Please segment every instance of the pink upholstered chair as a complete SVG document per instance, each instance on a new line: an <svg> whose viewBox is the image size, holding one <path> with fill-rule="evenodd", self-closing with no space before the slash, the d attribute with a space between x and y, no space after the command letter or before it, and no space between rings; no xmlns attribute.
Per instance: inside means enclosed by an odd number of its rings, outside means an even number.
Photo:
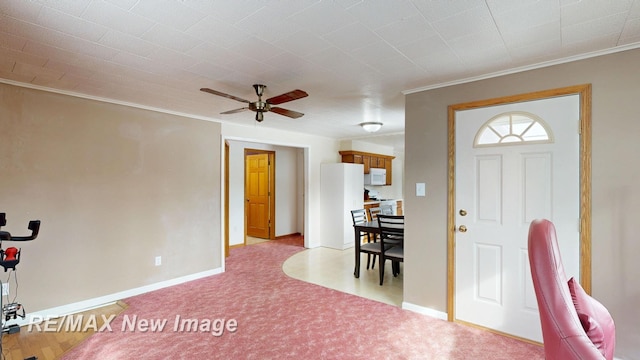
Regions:
<svg viewBox="0 0 640 360"><path fill-rule="evenodd" d="M554 224L547 220L535 220L530 224L528 239L528 251L532 276L539 309L543 338L545 355L545 359L578 359L582 360L599 359L613 360L615 344L615 327L612 319L605 307L585 293L577 281L571 280L567 281L559 251Z"/></svg>

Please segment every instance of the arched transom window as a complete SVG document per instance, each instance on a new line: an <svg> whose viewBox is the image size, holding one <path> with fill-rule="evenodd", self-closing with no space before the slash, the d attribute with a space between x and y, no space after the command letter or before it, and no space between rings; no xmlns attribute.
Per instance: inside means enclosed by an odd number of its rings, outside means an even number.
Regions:
<svg viewBox="0 0 640 360"><path fill-rule="evenodd" d="M533 114L525 112L508 112L496 116L488 120L479 130L476 135L474 142L474 147L478 147L538 143L553 143L553 138L551 130L545 122L539 117Z"/></svg>

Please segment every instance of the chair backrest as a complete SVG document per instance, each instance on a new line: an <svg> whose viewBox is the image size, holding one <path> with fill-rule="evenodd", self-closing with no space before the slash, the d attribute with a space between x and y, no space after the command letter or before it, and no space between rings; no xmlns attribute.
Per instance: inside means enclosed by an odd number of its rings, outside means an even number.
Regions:
<svg viewBox="0 0 640 360"><path fill-rule="evenodd" d="M351 214L353 222L354 225L362 223L367 222L367 213L365 209L357 209L355 210L351 210Z"/></svg>
<svg viewBox="0 0 640 360"><path fill-rule="evenodd" d="M393 215L393 206L391 205L380 205L382 206L367 208L367 210L370 221L376 220L379 213L380 214L389 215Z"/></svg>
<svg viewBox="0 0 640 360"><path fill-rule="evenodd" d="M377 219L377 215L381 213L382 210L381 207L370 207L372 208L367 208L367 211L370 222Z"/></svg>
<svg viewBox="0 0 640 360"><path fill-rule="evenodd" d="M606 324L598 345L601 349L600 351L587 334L576 309L564 270L561 259L554 226L549 220L540 219L532 221L530 225L528 237L528 253L533 283L538 305L543 336L545 356L548 359L612 359L615 345L615 329L611 329L613 322ZM597 303L610 318L610 316L604 307L585 293L588 302Z"/></svg>
<svg viewBox="0 0 640 360"><path fill-rule="evenodd" d="M404 215L390 215L378 214L378 227L379 225L381 243L383 244L387 243L397 245L403 245L404 241Z"/></svg>

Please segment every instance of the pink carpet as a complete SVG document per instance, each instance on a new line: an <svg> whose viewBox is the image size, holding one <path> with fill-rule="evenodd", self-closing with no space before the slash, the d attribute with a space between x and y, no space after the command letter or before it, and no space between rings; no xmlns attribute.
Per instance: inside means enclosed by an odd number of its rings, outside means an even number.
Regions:
<svg viewBox="0 0 640 360"><path fill-rule="evenodd" d="M388 305L290 278L282 272L281 265L287 258L304 249L290 240L277 240L232 250L225 273L145 294L124 300L130 307L111 323L112 332L97 333L66 354L62 359L329 359L544 359L542 347L473 328L432 318ZM138 320L168 319L164 331L122 331L123 319L132 320L136 314ZM209 329L208 321L236 319L238 325L235 332L226 331L220 336L213 336L214 326ZM200 327L195 331L174 332L175 316L196 321Z"/></svg>

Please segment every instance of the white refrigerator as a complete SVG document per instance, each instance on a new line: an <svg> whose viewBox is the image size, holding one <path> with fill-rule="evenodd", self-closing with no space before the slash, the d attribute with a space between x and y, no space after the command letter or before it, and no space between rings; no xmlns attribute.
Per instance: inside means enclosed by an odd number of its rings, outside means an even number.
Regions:
<svg viewBox="0 0 640 360"><path fill-rule="evenodd" d="M362 209L364 205L364 168L362 164L344 163L326 163L321 165L321 211L320 222L321 246L342 250L354 246L354 232L352 219L350 211L356 209Z"/></svg>

